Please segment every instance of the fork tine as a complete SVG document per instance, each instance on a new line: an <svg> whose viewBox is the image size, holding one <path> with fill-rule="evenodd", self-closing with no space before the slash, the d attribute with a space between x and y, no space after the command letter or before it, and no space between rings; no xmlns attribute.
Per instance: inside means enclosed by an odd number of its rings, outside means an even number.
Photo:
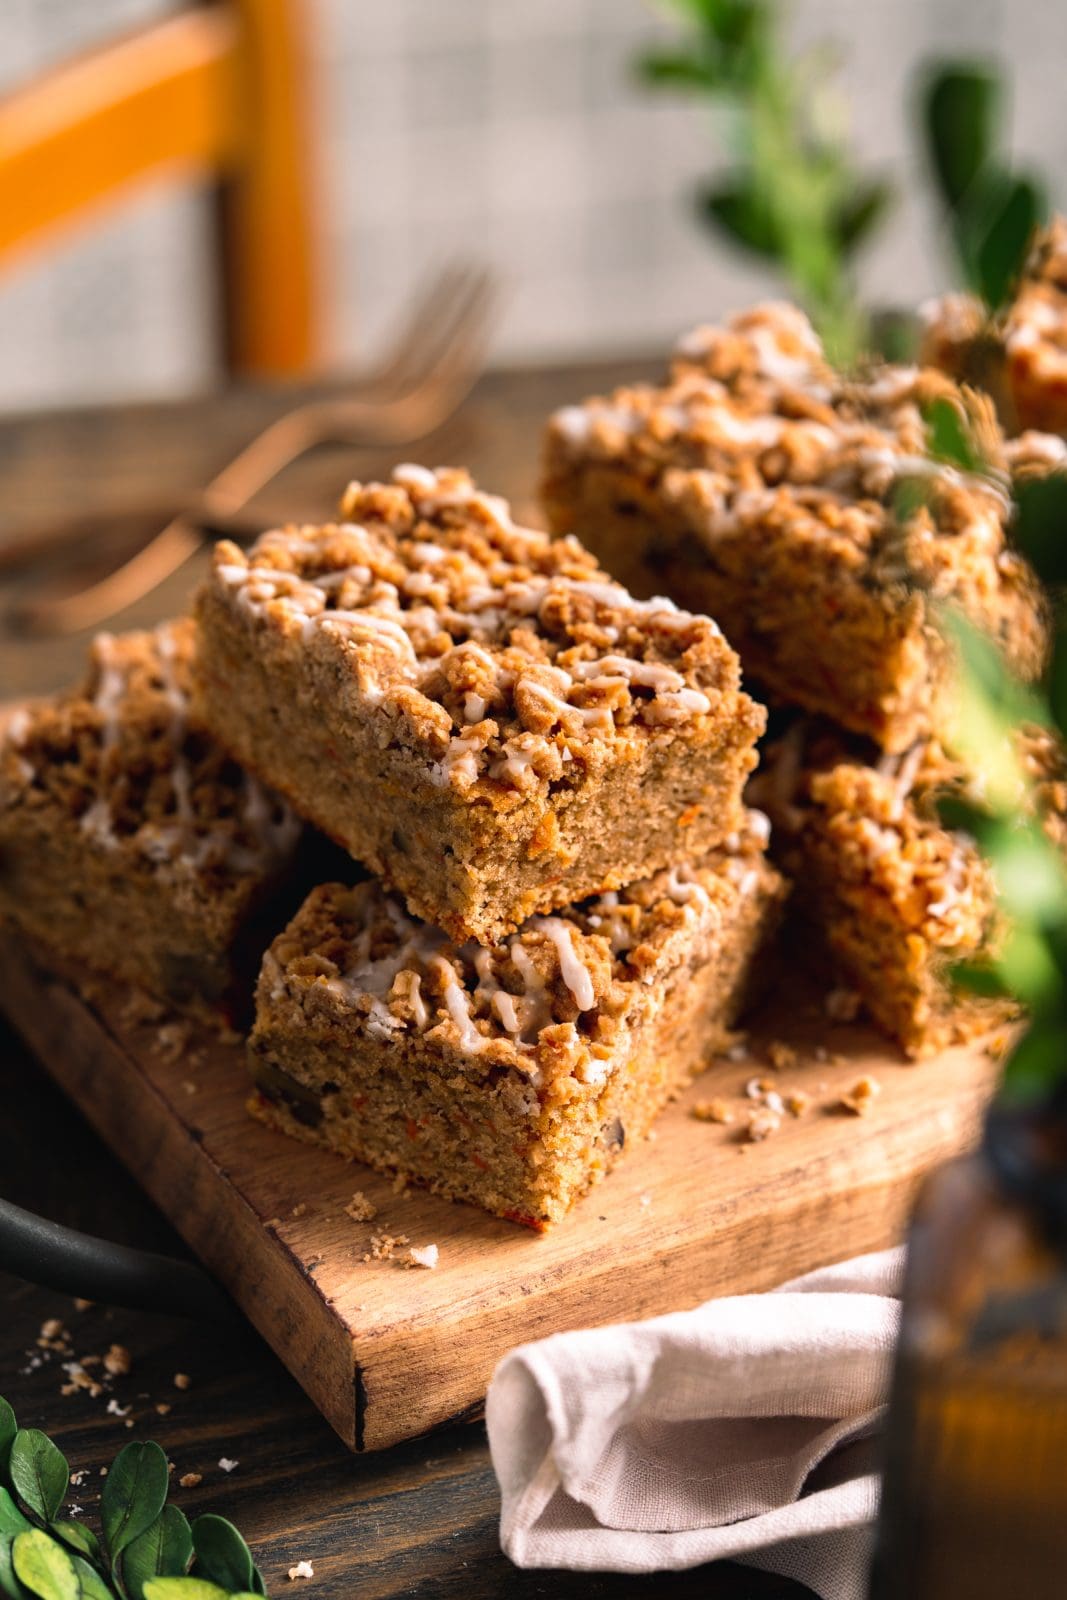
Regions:
<svg viewBox="0 0 1067 1600"><path fill-rule="evenodd" d="M438 330L456 301L467 293L470 269L460 262L452 261L436 272L424 276L419 283L415 302L396 331L386 356L367 383L367 388L380 392L383 398L391 398L415 386L424 370L432 363L428 355Z"/></svg>
<svg viewBox="0 0 1067 1600"><path fill-rule="evenodd" d="M390 376L390 397L415 390L431 375L443 352L488 291L489 273L477 266L455 262L438 275L420 300L415 313L408 323L402 349L394 353L403 358L396 362Z"/></svg>
<svg viewBox="0 0 1067 1600"><path fill-rule="evenodd" d="M406 402L420 414L432 415L441 403L441 398L458 389L469 390L471 376L484 365L495 300L495 283L491 272L476 268L468 272L462 299L445 309L432 349L426 350L418 381L409 385L396 400ZM326 402L322 408L323 417L330 414L347 443L349 429L364 426L368 407L362 396Z"/></svg>
<svg viewBox="0 0 1067 1600"><path fill-rule="evenodd" d="M275 420L212 480L201 503L232 515L285 466L313 445L324 442L398 444L413 442L435 429L462 403L483 368L496 286L488 269L453 265L443 271L424 295L390 359L379 370L388 386L402 380L406 386L388 398L382 391L362 385L358 399L309 401ZM118 609L142 597L184 562L201 541L194 525L181 515L108 576L77 593L22 606L23 621L41 632L67 632L98 623ZM416 378L415 355L421 357Z"/></svg>

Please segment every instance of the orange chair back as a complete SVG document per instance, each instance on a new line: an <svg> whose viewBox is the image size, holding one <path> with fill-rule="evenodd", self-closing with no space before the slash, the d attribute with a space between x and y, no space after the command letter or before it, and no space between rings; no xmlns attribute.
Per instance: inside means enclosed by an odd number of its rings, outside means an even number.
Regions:
<svg viewBox="0 0 1067 1600"><path fill-rule="evenodd" d="M313 366L317 352L315 263L310 175L309 101L303 62L307 0L212 0L146 27L50 70L0 100L0 273L55 236L57 231L148 181L169 177L214 183L219 197L219 257L227 366L235 373L293 375Z"/></svg>

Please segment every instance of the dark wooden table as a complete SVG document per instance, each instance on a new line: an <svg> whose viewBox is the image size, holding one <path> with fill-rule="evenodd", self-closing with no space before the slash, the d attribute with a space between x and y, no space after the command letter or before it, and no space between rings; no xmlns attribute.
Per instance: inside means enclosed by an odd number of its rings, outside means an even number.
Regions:
<svg viewBox="0 0 1067 1600"><path fill-rule="evenodd" d="M481 1424L450 1428L378 1455L355 1458L346 1451L275 1358L250 1330L223 1331L180 1320L97 1307L80 1312L62 1296L0 1274L0 1387L25 1425L40 1426L55 1437L75 1468L91 1469L76 1496L91 1519L98 1495L99 1471L130 1438L156 1437L182 1474L202 1474L198 1487L173 1491L185 1511L219 1510L243 1528L274 1594L288 1593L287 1568L310 1558L316 1578L291 1590L330 1600L562 1597L719 1597L742 1600L805 1595L801 1587L728 1563L686 1574L633 1577L516 1571L500 1552L497 1537L498 1497ZM172 405L54 414L0 422L0 544L29 520L157 502L196 488L265 422L293 401L293 394L259 388ZM179 1239L13 1035L0 1024L0 1187L6 1198L103 1236L181 1255ZM540 425L551 407L642 373L641 362L491 374L448 426L407 453L429 463L468 463L485 486L509 495L521 515L534 515ZM327 515L348 478L381 475L395 458L369 452L328 449L290 471L262 503L264 518ZM134 1357L131 1373L115 1382L115 1396L130 1416L118 1417L83 1391L65 1397L60 1356L35 1365L41 1324L58 1316L68 1327L78 1356L123 1344ZM0 699L51 689L78 673L86 640L27 640L0 624ZM108 624L115 628L142 625L181 610L202 562L194 562L152 598ZM0 615L34 576L26 573L0 589ZM188 1390L174 1388L175 1372L191 1376ZM229 1475L217 1465L223 1457L239 1462Z"/></svg>

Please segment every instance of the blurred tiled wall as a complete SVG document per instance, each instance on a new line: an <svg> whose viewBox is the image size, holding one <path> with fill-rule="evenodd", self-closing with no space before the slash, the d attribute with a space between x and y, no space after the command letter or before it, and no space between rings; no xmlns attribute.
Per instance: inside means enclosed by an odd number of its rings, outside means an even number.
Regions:
<svg viewBox="0 0 1067 1600"><path fill-rule="evenodd" d="M630 64L639 47L665 25L665 9L640 0L310 0L320 155L328 198L323 289L337 365L355 360L372 347L428 268L453 255L483 257L497 264L509 289L497 352L501 358L654 346L694 319L719 312L767 290L768 281L697 228L685 199L712 159L713 144L703 107L648 95L636 86ZM212 381L209 230L198 198L169 193L148 195L59 252L33 258L0 280L0 405L180 392ZM1067 5L1049 0L794 0L797 42L833 37L843 53L842 86L859 147L870 162L893 170L909 190L864 268L868 293L894 302L926 293L942 280L931 219L914 193L915 155L906 126L907 83L916 59L937 50L1002 51L1016 77L1016 137L1054 179L1067 155L1067 107L1061 85L1067 50ZM68 50L171 8L161 0L0 0L0 88Z"/></svg>

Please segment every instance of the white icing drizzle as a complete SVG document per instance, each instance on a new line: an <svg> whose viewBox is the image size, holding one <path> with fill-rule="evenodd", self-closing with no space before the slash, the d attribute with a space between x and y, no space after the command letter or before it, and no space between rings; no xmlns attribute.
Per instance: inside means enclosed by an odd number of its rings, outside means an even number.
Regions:
<svg viewBox="0 0 1067 1600"><path fill-rule="evenodd" d="M559 958L561 976L581 1012L593 1009L596 1003L592 980L588 971L579 958L574 946L572 925L559 918L551 917L538 917L530 921L529 926L546 934L555 947Z"/></svg>

